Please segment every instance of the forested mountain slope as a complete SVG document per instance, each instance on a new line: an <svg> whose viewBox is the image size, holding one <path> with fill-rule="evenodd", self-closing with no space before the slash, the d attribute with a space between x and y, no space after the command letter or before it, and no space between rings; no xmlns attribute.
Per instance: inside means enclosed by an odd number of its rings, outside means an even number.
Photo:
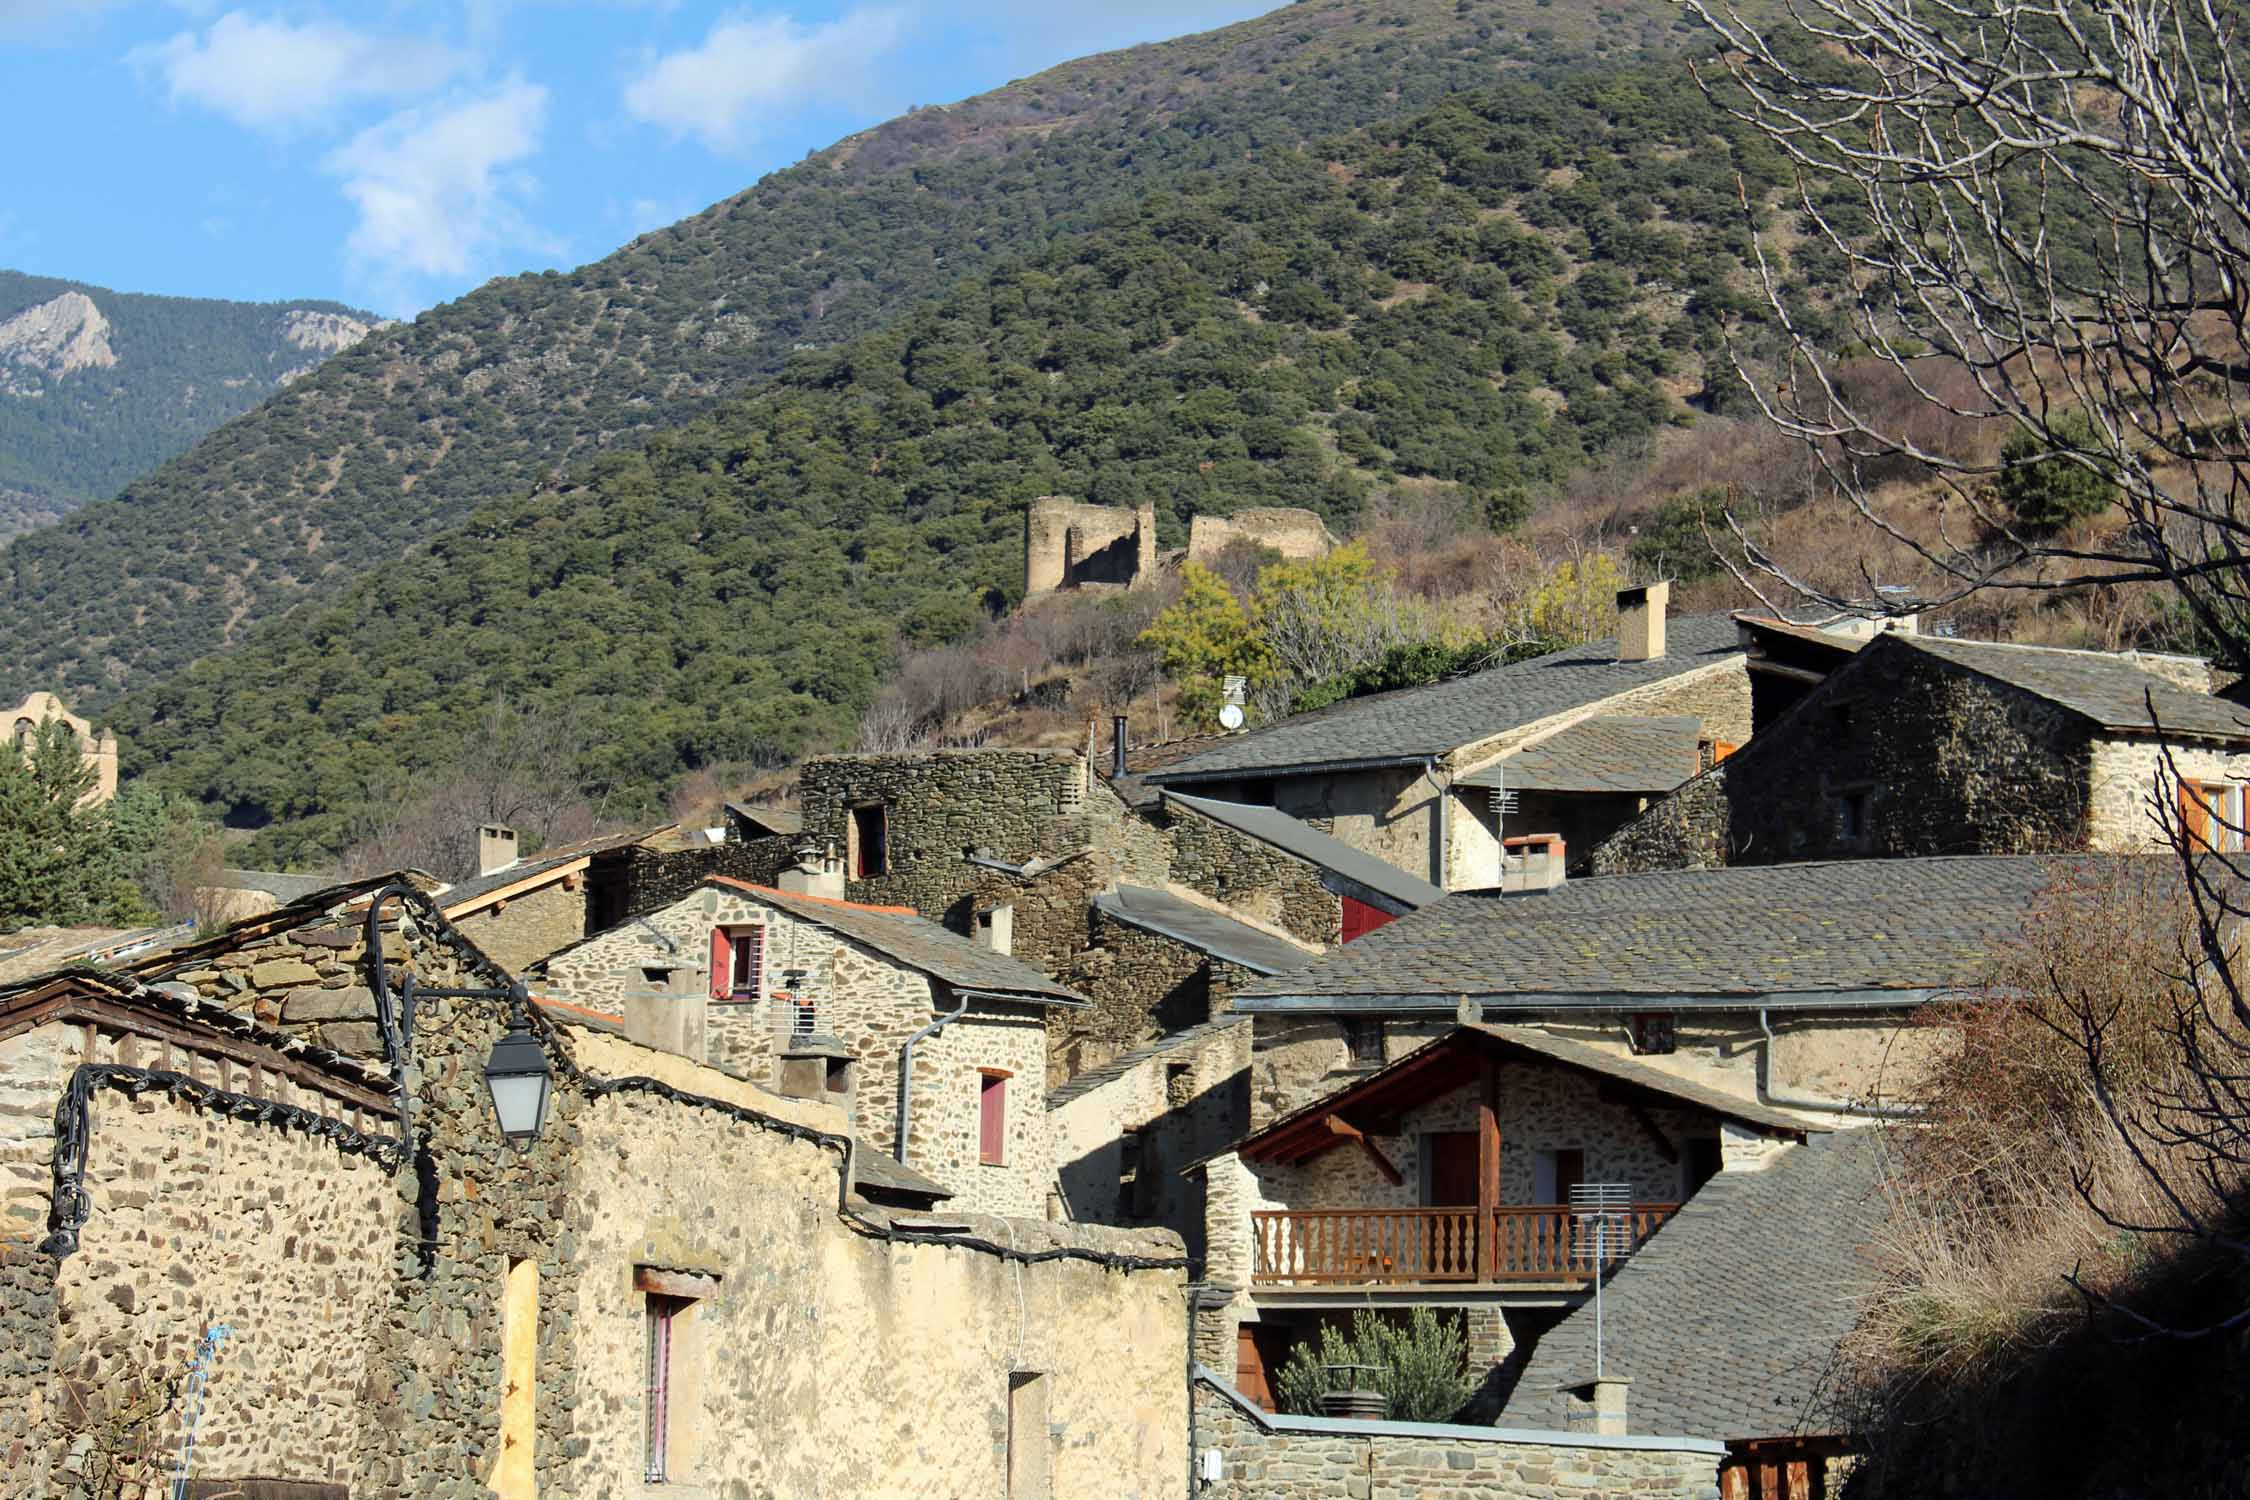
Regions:
<svg viewBox="0 0 2250 1500"><path fill-rule="evenodd" d="M836 347L969 274L1099 220L1103 206L1180 173L1402 114L1513 72L1667 45L1694 30L1661 0L1547 7L1543 0L1305 0L1222 31L1076 62L956 106L919 110L770 176L745 193L575 272L503 279L372 339L122 493L0 554L0 695L54 686L89 708L205 653L311 592L340 586L488 503L588 455L686 420L803 349Z"/></svg>
<svg viewBox="0 0 2250 1500"><path fill-rule="evenodd" d="M1158 501L1169 538L1192 511L1312 503L1345 530L1370 483L1412 475L1505 514L1521 486L1553 477L1602 447L1687 417L1715 352L1719 320L1747 309L1737 173L1760 204L1778 191L1778 164L1709 107L1679 64L1502 85L1310 153L1282 151L1108 208L1099 227L980 278L844 348L799 356L777 380L641 450L599 458L584 475L487 506L430 545L121 706L116 719L138 767L264 835L260 858L302 858L341 839L345 812L399 791L405 771L446 760L484 699L566 709L589 730L596 782L628 798L654 793L683 767L834 743L890 667L893 637L945 640L1020 586L1022 507L1039 493Z"/></svg>
<svg viewBox="0 0 2250 1500"><path fill-rule="evenodd" d="M0 541L116 491L358 340L379 323L375 315L321 300L258 304L116 292L89 284L0 270Z"/></svg>

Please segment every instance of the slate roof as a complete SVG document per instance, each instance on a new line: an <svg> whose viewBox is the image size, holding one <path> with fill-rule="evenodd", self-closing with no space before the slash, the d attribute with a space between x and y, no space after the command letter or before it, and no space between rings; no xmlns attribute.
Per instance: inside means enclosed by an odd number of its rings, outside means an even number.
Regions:
<svg viewBox="0 0 2250 1500"><path fill-rule="evenodd" d="M1458 892L1344 945L1296 971L1248 984L1235 1000L1239 1009L1319 1008L1340 998L1452 1010L1458 997L1572 1005L1664 997L1671 1003L1808 992L1928 991L1975 983L1993 953L2021 932L2027 906L2060 879L2091 876L2126 859L2160 874L2176 867L2172 856L2050 855L1897 858L1672 871L1571 880L1550 892Z"/></svg>
<svg viewBox="0 0 2250 1500"><path fill-rule="evenodd" d="M1399 869L1384 860L1354 848L1288 814L1268 806L1221 801L1168 790L1162 793L1166 800L1330 872L1396 903L1404 911L1437 902L1444 894L1440 889Z"/></svg>
<svg viewBox="0 0 2250 1500"><path fill-rule="evenodd" d="M1314 951L1163 890L1138 886L1122 886L1095 896L1094 907L1118 921L1157 934L1268 976L1295 968L1318 956Z"/></svg>
<svg viewBox="0 0 2250 1500"><path fill-rule="evenodd" d="M1887 1217L1883 1131L1861 1127L1789 1146L1762 1172L1723 1172L1709 1181L1604 1287L1604 1370L1625 1377L1630 1430L1722 1440L1838 1433L1841 1425L1825 1408L1834 1350L1855 1324L1877 1277L1868 1247ZM1560 1387L1592 1376L1595 1311L1589 1300L1541 1338L1495 1424L1502 1427L1553 1428L1563 1426Z"/></svg>
<svg viewBox="0 0 2250 1500"><path fill-rule="evenodd" d="M1144 1045L1125 1051L1101 1065L1078 1074L1048 1092L1048 1108L1053 1109L1073 1101L1102 1086L1120 1079L1144 1063L1171 1052L1193 1048L1212 1036L1231 1027L1251 1024L1247 1017L1228 1015L1168 1034Z"/></svg>
<svg viewBox="0 0 2250 1500"><path fill-rule="evenodd" d="M1596 715L1564 729L1478 771L1456 779L1456 785L1523 791L1632 794L1670 791L1699 772L1702 723L1694 716L1644 716Z"/></svg>
<svg viewBox="0 0 2250 1500"><path fill-rule="evenodd" d="M952 986L1022 997L1028 1004L1089 1005L1086 997L1049 979L1044 973L1010 956L986 948L904 908L877 907L793 894L723 876L712 876L705 883L747 893L759 901L836 932Z"/></svg>
<svg viewBox="0 0 2250 1500"><path fill-rule="evenodd" d="M2250 712L2224 699L2183 688L2137 665L2133 656L1923 636L1891 636L1884 639L1990 677L2076 712L2104 728L2147 733L2163 733L2250 742Z"/></svg>
<svg viewBox="0 0 2250 1500"><path fill-rule="evenodd" d="M651 836L650 831L637 833L606 835L541 851L535 855L520 859L491 873L451 884L436 897L441 909L451 912L493 892L560 869L596 853L633 844Z"/></svg>
<svg viewBox="0 0 2250 1500"><path fill-rule="evenodd" d="M802 832L803 822L802 812L798 809L762 804L758 805L730 802L725 805L727 813L743 822L763 829L768 836L796 836Z"/></svg>
<svg viewBox="0 0 2250 1500"><path fill-rule="evenodd" d="M1226 740L1214 748L1147 773L1151 783L1305 769L1340 763L1397 761L1440 755L1512 729L1674 678L1741 654L1737 627L1729 615L1681 617L1668 622L1666 656L1646 661L1619 662L1613 637L1441 683L1350 700Z"/></svg>
<svg viewBox="0 0 2250 1500"><path fill-rule="evenodd" d="M872 1187L879 1193L913 1196L929 1200L929 1204L956 1196L951 1190L863 1140L858 1140L853 1153L854 1188L863 1191Z"/></svg>
<svg viewBox="0 0 2250 1500"><path fill-rule="evenodd" d="M291 902L335 886L340 877L333 875L310 875L243 869L229 867L222 869L213 884L218 888L262 892L272 896L279 902Z"/></svg>

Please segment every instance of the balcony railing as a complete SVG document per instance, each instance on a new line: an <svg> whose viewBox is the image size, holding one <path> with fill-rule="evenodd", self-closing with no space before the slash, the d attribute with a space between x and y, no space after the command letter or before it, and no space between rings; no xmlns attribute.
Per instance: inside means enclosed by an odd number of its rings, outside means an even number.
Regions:
<svg viewBox="0 0 2250 1500"><path fill-rule="evenodd" d="M1274 1285L1403 1284L1590 1281L1596 1265L1592 1230L1564 1205L1506 1205L1493 1210L1488 1225L1477 1208L1332 1208L1254 1211L1255 1282ZM1678 1208L1678 1204L1636 1204L1627 1212L1623 1235L1612 1229L1605 1254L1612 1265L1638 1249Z"/></svg>

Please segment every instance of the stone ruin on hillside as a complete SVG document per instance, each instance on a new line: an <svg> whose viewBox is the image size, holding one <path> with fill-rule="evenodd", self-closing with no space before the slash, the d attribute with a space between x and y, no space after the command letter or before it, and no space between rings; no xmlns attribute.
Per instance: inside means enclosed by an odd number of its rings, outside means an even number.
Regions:
<svg viewBox="0 0 2250 1500"><path fill-rule="evenodd" d="M1156 518L1153 503L1131 508L1091 504L1056 495L1034 499L1027 508L1025 531L1025 596L1026 600L1070 587L1131 587L1156 577L1161 567L1177 565L1181 558L1208 563L1233 542L1246 541L1292 560L1320 557L1338 544L1314 511L1288 507L1248 508L1227 516L1199 515L1192 518L1186 551L1160 557L1156 543Z"/></svg>

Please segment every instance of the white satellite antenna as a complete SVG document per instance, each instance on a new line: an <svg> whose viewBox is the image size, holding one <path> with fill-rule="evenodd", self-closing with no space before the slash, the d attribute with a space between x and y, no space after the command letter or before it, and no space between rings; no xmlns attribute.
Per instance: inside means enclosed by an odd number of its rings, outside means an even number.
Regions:
<svg viewBox="0 0 2250 1500"><path fill-rule="evenodd" d="M1631 1187L1624 1183L1579 1183L1570 1188L1570 1207L1574 1228L1574 1258L1582 1263L1591 1261L1594 1286L1595 1320L1595 1380L1603 1378L1604 1317L1603 1308L1603 1275L1608 1260L1628 1250L1631 1231Z"/></svg>
<svg viewBox="0 0 2250 1500"><path fill-rule="evenodd" d="M1247 678L1239 675L1229 675L1223 678L1222 691L1223 702L1219 714L1219 720L1223 728L1231 732L1240 730L1246 719L1244 708L1247 692Z"/></svg>
<svg viewBox="0 0 2250 1500"><path fill-rule="evenodd" d="M1239 730L1245 722L1245 715L1243 707L1237 703L1223 704L1219 712L1219 721L1224 729L1231 731Z"/></svg>

